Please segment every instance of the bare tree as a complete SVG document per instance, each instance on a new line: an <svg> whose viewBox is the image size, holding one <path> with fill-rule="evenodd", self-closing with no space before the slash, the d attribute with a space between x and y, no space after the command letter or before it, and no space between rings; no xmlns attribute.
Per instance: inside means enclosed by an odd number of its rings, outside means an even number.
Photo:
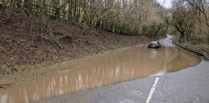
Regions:
<svg viewBox="0 0 209 103"><path fill-rule="evenodd" d="M36 15L34 16L39 17L44 14L44 15L50 17L50 19L67 19L84 25L84 29L88 26L95 27L93 28L101 29L106 31L111 32L128 35L139 35L137 31L141 29L143 25L144 26L148 26L154 24L158 24L163 23L163 19L161 15L159 15L159 11L163 11L164 9L159 5L154 5L157 3L153 0L4 0L2 4L9 6L13 10L15 10L11 7L22 8L23 8L24 12L29 16L30 15ZM15 6L10 6L13 5Z"/></svg>
<svg viewBox="0 0 209 103"><path fill-rule="evenodd" d="M208 19L207 12L209 5L209 1L207 0L182 0L186 3L188 3L188 5L189 5L193 8L197 10L197 12L199 12L203 14L206 21L207 26L209 27Z"/></svg>

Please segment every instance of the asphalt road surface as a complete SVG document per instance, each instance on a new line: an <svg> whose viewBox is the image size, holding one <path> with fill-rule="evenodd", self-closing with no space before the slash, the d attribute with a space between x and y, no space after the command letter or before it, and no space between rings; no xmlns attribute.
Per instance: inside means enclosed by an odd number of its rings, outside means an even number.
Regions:
<svg viewBox="0 0 209 103"><path fill-rule="evenodd" d="M209 103L209 62L202 59L201 58L201 62L197 65L193 67L189 67L185 69L175 72L168 73L164 73L160 75L152 75L146 78L129 81L118 83L114 85L95 88L87 90L77 92L65 95L63 95L51 98L47 98L42 100L35 101L34 103ZM171 41L172 36L168 35L168 38L160 40L158 41L164 46L175 46L171 44L172 40Z"/></svg>

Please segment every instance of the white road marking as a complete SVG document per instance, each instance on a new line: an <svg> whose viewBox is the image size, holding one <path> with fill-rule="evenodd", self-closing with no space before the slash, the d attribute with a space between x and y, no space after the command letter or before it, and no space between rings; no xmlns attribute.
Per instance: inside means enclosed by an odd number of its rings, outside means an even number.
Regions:
<svg viewBox="0 0 209 103"><path fill-rule="evenodd" d="M147 97L146 103L150 103L151 97L152 99L152 94L154 93L157 83L159 79L159 78L158 76L155 80L155 82L152 87L149 94L148 99Z"/></svg>

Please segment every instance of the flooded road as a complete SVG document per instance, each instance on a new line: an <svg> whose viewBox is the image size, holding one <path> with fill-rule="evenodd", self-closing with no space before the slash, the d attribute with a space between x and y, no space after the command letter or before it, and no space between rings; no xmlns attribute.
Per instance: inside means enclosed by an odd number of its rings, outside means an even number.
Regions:
<svg viewBox="0 0 209 103"><path fill-rule="evenodd" d="M76 69L72 69L68 72L56 75L52 75L47 77L38 79L31 82L25 83L19 86L11 87L6 90L0 89L0 103L11 103L15 102L16 103L29 102L39 100L45 98L50 98L55 96L67 94L82 90L85 90L90 88L99 87L110 85L124 81L127 81L146 77L156 75L163 75L168 72L173 72L189 67L197 65L200 61L200 59L194 55L191 54L181 49L174 47L164 47L157 49L149 49L146 47L136 47L105 54L100 56L95 62L87 64ZM71 67L66 63L57 67L59 68L69 68Z"/></svg>

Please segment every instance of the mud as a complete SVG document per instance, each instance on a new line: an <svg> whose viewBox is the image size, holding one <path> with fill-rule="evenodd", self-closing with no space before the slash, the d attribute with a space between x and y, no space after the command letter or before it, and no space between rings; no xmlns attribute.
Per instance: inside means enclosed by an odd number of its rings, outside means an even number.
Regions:
<svg viewBox="0 0 209 103"><path fill-rule="evenodd" d="M87 64L80 66L67 72L56 75L52 75L44 78L39 79L13 87L8 88L7 90L0 89L0 103L15 102L20 103L34 101L55 96L67 94L74 92L91 88L105 86L110 85L124 81L132 80L154 75L162 75L168 72L173 72L189 67L196 65L200 62L200 59L194 55L190 54L184 50L174 47L164 47L157 49L149 49L146 47L138 47L134 48L131 48L110 53L103 55L98 56L97 59L93 60ZM65 64L59 65L58 69L59 68L72 68L67 62Z"/></svg>

